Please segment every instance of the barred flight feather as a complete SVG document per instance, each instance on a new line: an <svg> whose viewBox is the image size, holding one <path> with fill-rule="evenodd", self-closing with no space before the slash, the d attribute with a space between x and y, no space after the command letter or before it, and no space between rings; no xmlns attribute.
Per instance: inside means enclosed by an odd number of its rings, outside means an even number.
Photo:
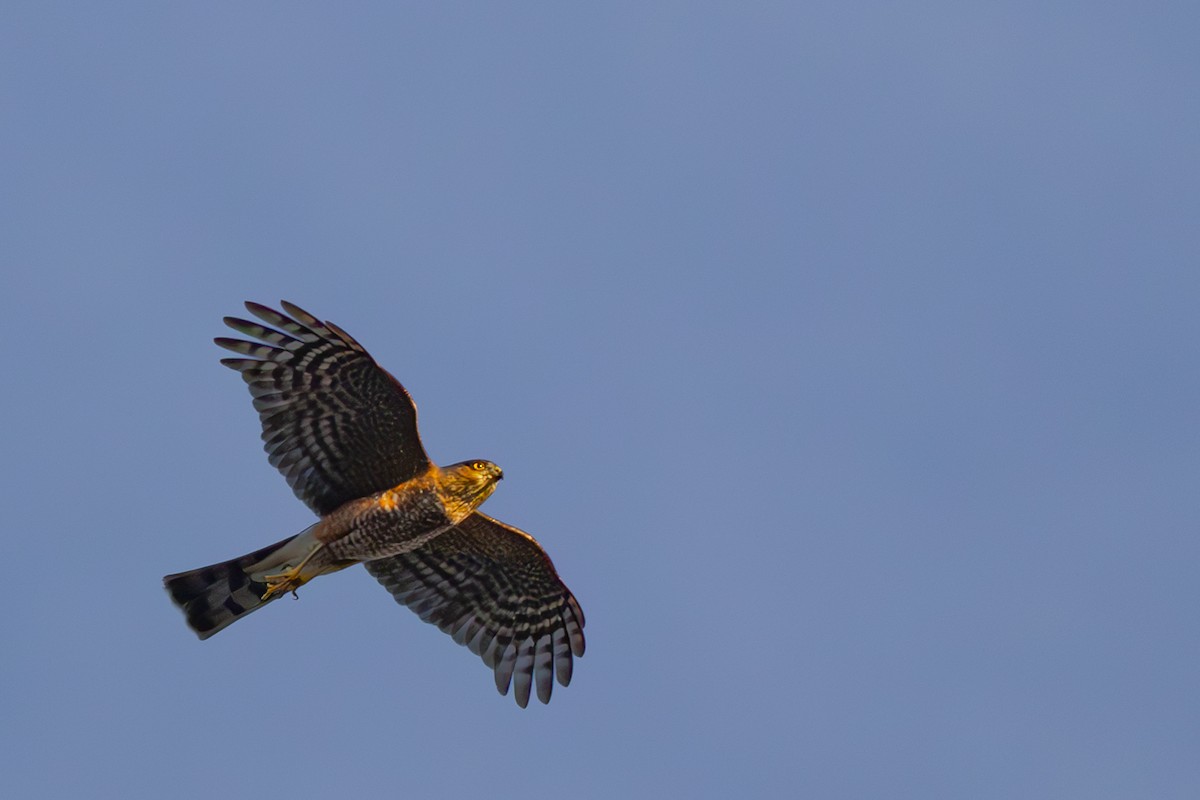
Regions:
<svg viewBox="0 0 1200 800"><path fill-rule="evenodd" d="M517 650L517 657L513 667L513 687L515 700L522 708L526 707L529 700L532 683L532 677L534 658L534 641L528 638L522 641Z"/></svg>
<svg viewBox="0 0 1200 800"><path fill-rule="evenodd" d="M319 514L326 515L347 502L396 486L428 470L429 463L417 435L415 406L405 389L373 360L360 344L338 327L321 321L293 304L282 303L289 316L256 303L245 304L250 313L278 330L232 316L224 320L230 328L257 341L220 337L215 340L219 346L249 358L222 358L222 363L241 374L248 386L263 427L264 447L272 464L282 472L297 496Z"/></svg>
<svg viewBox="0 0 1200 800"><path fill-rule="evenodd" d="M493 671L497 688L504 695L512 688L518 705L527 705L534 685L540 702L549 702L555 678L563 687L570 683L574 658L584 655L583 620L577 601L561 581L544 551L529 535L475 511L461 523L412 551L365 563L366 569L401 603L475 653Z"/></svg>

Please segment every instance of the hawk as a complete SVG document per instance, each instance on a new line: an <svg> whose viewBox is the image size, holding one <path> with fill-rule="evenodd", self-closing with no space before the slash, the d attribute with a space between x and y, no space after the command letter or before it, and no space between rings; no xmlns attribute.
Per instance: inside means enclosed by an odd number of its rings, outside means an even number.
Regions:
<svg viewBox="0 0 1200 800"><path fill-rule="evenodd" d="M297 495L320 519L301 533L239 558L164 577L164 586L202 640L315 578L360 563L401 603L463 644L493 669L497 690L506 695L512 685L516 702L524 709L534 685L540 702L549 702L554 678L564 687L570 683L574 658L584 655L584 615L576 599L560 579L548 555L532 536L475 510L494 492L503 471L489 460L469 460L441 468L428 459L418 435L416 407L407 391L344 330L285 301L282 312L248 301L246 310L269 326L229 316L223 322L248 339L216 338L216 344L241 356L220 361L245 379L261 422L265 451Z"/></svg>

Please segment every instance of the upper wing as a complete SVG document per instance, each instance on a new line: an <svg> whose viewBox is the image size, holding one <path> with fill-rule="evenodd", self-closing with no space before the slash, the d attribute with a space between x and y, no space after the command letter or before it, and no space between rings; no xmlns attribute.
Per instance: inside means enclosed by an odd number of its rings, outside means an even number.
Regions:
<svg viewBox="0 0 1200 800"><path fill-rule="evenodd" d="M516 702L523 708L528 704L531 685L536 678L537 696L544 704L550 700L554 673L563 687L570 683L574 656L584 655L584 615L575 598L559 578L547 554L530 535L475 511L460 523L414 551L364 563L367 570L403 604L477 654L494 670L497 689L505 695L513 682Z"/></svg>
<svg viewBox="0 0 1200 800"><path fill-rule="evenodd" d="M333 323L323 322L285 300L281 306L291 317L256 303L245 302L246 309L279 331L245 320L226 316L226 325L260 342L217 337L217 345L252 358L225 358L220 362L240 372L248 386L262 423L265 446L270 462L283 473L296 495L318 514L325 515L347 502L397 485L425 472L430 465L417 433L415 404L400 383L378 365L360 344Z"/></svg>

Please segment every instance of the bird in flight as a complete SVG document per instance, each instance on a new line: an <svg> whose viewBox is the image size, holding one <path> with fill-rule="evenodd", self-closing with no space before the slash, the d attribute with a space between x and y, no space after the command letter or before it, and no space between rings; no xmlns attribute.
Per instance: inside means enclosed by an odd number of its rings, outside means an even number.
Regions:
<svg viewBox="0 0 1200 800"><path fill-rule="evenodd" d="M282 312L248 301L246 310L266 324L228 316L223 322L248 339L216 338L218 345L240 356L221 360L245 379L260 417L265 450L297 496L321 518L303 532L239 558L164 577L164 586L200 639L206 639L237 620L318 577L360 563L401 603L475 653L493 670L497 689L507 695L511 684L517 704L526 707L533 686L541 703L549 702L554 678L564 687L570 683L574 658L584 655L584 613L535 538L476 510L493 492L504 473L487 460L469 460L441 468L428 459L418 435L415 405L407 391L341 328L285 301Z"/></svg>

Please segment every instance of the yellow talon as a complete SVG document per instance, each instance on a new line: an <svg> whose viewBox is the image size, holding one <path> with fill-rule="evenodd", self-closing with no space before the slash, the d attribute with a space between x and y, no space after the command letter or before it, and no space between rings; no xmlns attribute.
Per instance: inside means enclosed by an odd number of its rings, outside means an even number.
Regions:
<svg viewBox="0 0 1200 800"><path fill-rule="evenodd" d="M298 597L296 590L306 582L300 575L300 569L297 567L280 574L263 576L267 583L267 588L261 599L265 601L275 596L291 591L294 597Z"/></svg>
<svg viewBox="0 0 1200 800"><path fill-rule="evenodd" d="M290 591L294 598L298 598L296 590L315 576L305 577L301 573L305 566L320 549L323 545L319 545L310 551L306 557L297 565L278 574L266 575L262 577L267 583L267 588L261 599L265 601Z"/></svg>

